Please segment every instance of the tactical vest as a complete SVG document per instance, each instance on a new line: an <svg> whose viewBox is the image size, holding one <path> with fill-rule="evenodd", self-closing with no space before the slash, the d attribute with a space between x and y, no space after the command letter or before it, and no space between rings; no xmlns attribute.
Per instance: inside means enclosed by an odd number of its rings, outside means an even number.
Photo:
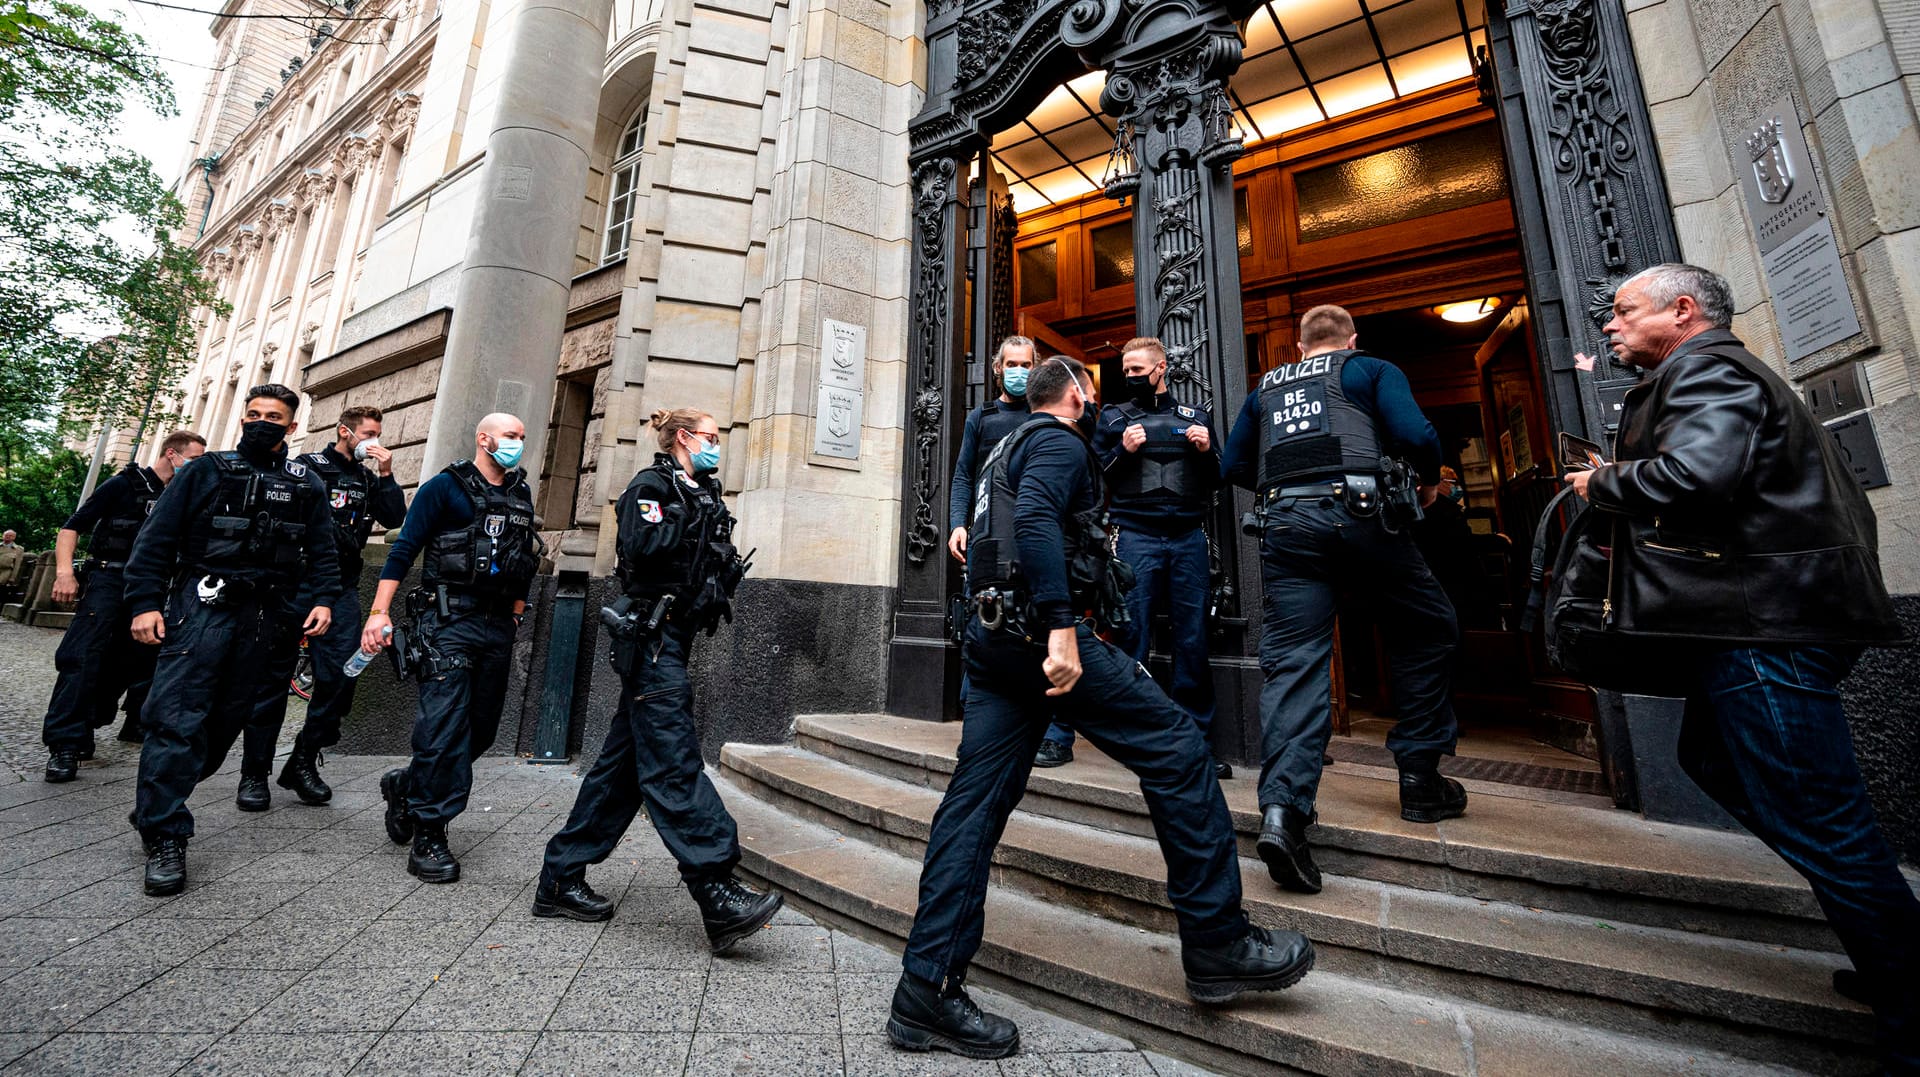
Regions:
<svg viewBox="0 0 1920 1077"><path fill-rule="evenodd" d="M470 500L474 516L467 526L435 535L429 542L423 566L423 580L428 587L446 586L464 592L492 595L518 594L538 572L544 545L538 534L530 491L521 470L509 472L505 486L496 487L485 479L471 461L462 460L448 466L443 473L451 475Z"/></svg>
<svg viewBox="0 0 1920 1077"><path fill-rule="evenodd" d="M721 567L712 562L712 542L730 542L734 522L715 483L696 480L696 486L688 486L678 465L664 455L635 476L629 487L639 484L655 472L694 521L675 548L635 563L622 556L617 557L616 572L626 594L634 596L651 596L669 592L684 592L704 583L706 578Z"/></svg>
<svg viewBox="0 0 1920 1077"><path fill-rule="evenodd" d="M362 550L370 537L374 521L368 507L373 482L367 469L357 464L341 467L325 451L303 455L300 459L325 482L337 542L344 569L360 563Z"/></svg>
<svg viewBox="0 0 1920 1077"><path fill-rule="evenodd" d="M1257 390L1261 426L1259 486L1262 491L1293 482L1348 473L1377 475L1382 469L1382 450L1373 418L1351 402L1344 391L1341 378L1345 363L1356 352L1339 350L1279 366L1263 377Z"/></svg>
<svg viewBox="0 0 1920 1077"><path fill-rule="evenodd" d="M1010 434L1034 418L1034 414L1025 406L1024 401L1014 404L995 399L983 405L974 465L974 473L977 477L984 461L994 448Z"/></svg>
<svg viewBox="0 0 1920 1077"><path fill-rule="evenodd" d="M1010 478L1010 462L1017 449L1037 432L1058 425L1049 421L1023 426L1002 441L987 458L975 494L969 546L968 580L975 593L993 587L1023 592L1024 580L1018 559L1015 517L1017 495ZM1080 437L1094 487L1094 506L1061 523L1072 603L1078 611L1094 607L1111 558L1111 542L1105 523L1104 498L1099 469L1090 446Z"/></svg>
<svg viewBox="0 0 1920 1077"><path fill-rule="evenodd" d="M257 467L240 452L231 450L205 454L197 466L214 468L218 472L211 509L190 523L182 562L194 573L250 579L272 576L291 577L297 575L305 560L306 524L320 495L299 460L289 459L276 467Z"/></svg>
<svg viewBox="0 0 1920 1077"><path fill-rule="evenodd" d="M136 537L164 488L163 484L149 468L130 462L123 471L133 492L119 513L99 520L92 532L88 549L88 559L95 562L124 563L131 553Z"/></svg>
<svg viewBox="0 0 1920 1077"><path fill-rule="evenodd" d="M1123 454L1109 471L1110 487L1116 502L1155 501L1192 511L1202 510L1208 485L1202 469L1211 465L1210 456L1196 451L1184 432L1197 423L1194 416L1183 416L1177 408L1164 412L1150 412L1131 402L1114 406L1129 425L1138 424L1145 428L1146 440L1135 452Z"/></svg>

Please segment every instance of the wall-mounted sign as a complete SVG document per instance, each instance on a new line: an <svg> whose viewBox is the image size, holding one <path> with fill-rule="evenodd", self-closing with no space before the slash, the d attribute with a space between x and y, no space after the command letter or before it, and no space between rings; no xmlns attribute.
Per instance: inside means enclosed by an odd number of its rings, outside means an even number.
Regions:
<svg viewBox="0 0 1920 1077"><path fill-rule="evenodd" d="M1789 93L1764 112L1746 138L1740 177L1787 360L1794 361L1861 332L1858 315L1849 291L1824 197L1815 178L1796 109Z"/></svg>
<svg viewBox="0 0 1920 1077"><path fill-rule="evenodd" d="M865 327L828 319L823 321L819 367L819 379L814 428L814 454L848 460L858 460L863 419L867 331Z"/></svg>
<svg viewBox="0 0 1920 1077"><path fill-rule="evenodd" d="M1860 413L1824 424L1837 443L1845 462L1865 489L1873 489L1891 485L1877 440L1870 414Z"/></svg>

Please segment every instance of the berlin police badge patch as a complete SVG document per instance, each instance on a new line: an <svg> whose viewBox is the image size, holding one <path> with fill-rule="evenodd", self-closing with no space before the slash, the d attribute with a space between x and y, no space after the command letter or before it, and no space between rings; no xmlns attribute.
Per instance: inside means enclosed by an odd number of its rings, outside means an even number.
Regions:
<svg viewBox="0 0 1920 1077"><path fill-rule="evenodd" d="M502 514L490 514L484 520L484 531L490 538L498 538L503 534L506 516Z"/></svg>
<svg viewBox="0 0 1920 1077"><path fill-rule="evenodd" d="M348 491L344 489L335 489L332 494L330 500L331 507L335 509L341 509L347 507L348 501Z"/></svg>
<svg viewBox="0 0 1920 1077"><path fill-rule="evenodd" d="M656 524L662 522L663 516L660 504L656 501L648 500L638 500L637 505L642 519L647 522Z"/></svg>

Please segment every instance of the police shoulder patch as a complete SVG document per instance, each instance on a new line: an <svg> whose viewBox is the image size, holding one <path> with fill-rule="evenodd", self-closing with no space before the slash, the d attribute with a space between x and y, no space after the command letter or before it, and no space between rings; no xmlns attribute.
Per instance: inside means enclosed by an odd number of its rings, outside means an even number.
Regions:
<svg viewBox="0 0 1920 1077"><path fill-rule="evenodd" d="M307 469L305 465L293 460L288 460L285 465L285 469L287 473L297 478L304 478L307 473Z"/></svg>
<svg viewBox="0 0 1920 1077"><path fill-rule="evenodd" d="M330 502L331 507L336 509L345 508L348 503L348 491L344 488L334 490L331 495Z"/></svg>
<svg viewBox="0 0 1920 1077"><path fill-rule="evenodd" d="M1176 408L1178 414L1185 418L1192 419L1196 418L1197 414L1193 407L1182 405L1177 405Z"/></svg>
<svg viewBox="0 0 1920 1077"><path fill-rule="evenodd" d="M637 507L643 520L649 523L660 523L664 519L660 504L656 501L642 499L637 501Z"/></svg>

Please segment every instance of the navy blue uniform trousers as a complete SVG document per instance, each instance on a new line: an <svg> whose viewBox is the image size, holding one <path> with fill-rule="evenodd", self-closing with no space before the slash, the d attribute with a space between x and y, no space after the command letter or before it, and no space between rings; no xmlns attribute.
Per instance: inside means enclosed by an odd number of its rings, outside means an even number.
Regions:
<svg viewBox="0 0 1920 1077"><path fill-rule="evenodd" d="M964 652L970 687L956 767L932 823L915 918L902 960L907 972L928 982L962 981L982 938L985 898L994 849L1024 792L1037 748L1056 709L1102 751L1135 772L1168 869L1168 891L1184 945L1213 946L1231 941L1247 932L1233 824L1204 739L1188 711L1171 701L1139 664L1083 624L1076 630L1083 675L1069 694L1049 698L1042 664L1046 650L1007 631L989 632L975 616L970 623Z"/></svg>
<svg viewBox="0 0 1920 1077"><path fill-rule="evenodd" d="M566 824L548 843L543 873L548 881L565 882L580 878L586 867L607 860L643 805L686 883L729 876L741 858L736 825L705 772L692 710L693 694L686 663L694 638L691 628L670 621L660 638L618 645L613 664L621 679L621 699L599 757L586 776Z"/></svg>
<svg viewBox="0 0 1920 1077"><path fill-rule="evenodd" d="M309 654L313 663L314 685L298 740L303 747L318 750L333 746L340 738L342 720L350 709L356 680L344 674L344 665L360 646L361 606L357 589L347 588L333 604L330 631L309 641ZM270 772L288 705L289 682L298 659L298 637L287 653L275 655L276 669L285 669L285 675L266 685L245 730L242 774L264 777Z"/></svg>
<svg viewBox="0 0 1920 1077"><path fill-rule="evenodd" d="M122 691L129 694L129 713L137 718L139 706L132 688L150 679L157 648L136 643L130 635L130 617L125 604L122 572L118 569L96 567L86 571L83 589L72 619L55 653L57 677L43 722L43 743L50 747L85 748L93 744L93 729L111 723Z"/></svg>
<svg viewBox="0 0 1920 1077"><path fill-rule="evenodd" d="M1259 657L1264 679L1260 700L1263 758L1259 789L1260 807L1282 805L1311 816L1331 730L1330 663L1338 589L1350 589L1374 611L1386 639L1392 695L1399 717L1386 742L1401 768L1430 766L1454 748L1458 728L1451 704L1450 667L1459 636L1453 608L1406 530L1389 534L1376 514L1358 518L1330 497L1271 510L1261 547L1264 599Z"/></svg>
<svg viewBox="0 0 1920 1077"><path fill-rule="evenodd" d="M417 620L414 629L437 655L438 670L419 683L417 712L412 734L412 758L406 774L406 802L421 825L441 828L465 809L472 788L472 762L493 745L505 701L516 628L509 603L451 595L449 616L442 618L433 603Z"/></svg>

